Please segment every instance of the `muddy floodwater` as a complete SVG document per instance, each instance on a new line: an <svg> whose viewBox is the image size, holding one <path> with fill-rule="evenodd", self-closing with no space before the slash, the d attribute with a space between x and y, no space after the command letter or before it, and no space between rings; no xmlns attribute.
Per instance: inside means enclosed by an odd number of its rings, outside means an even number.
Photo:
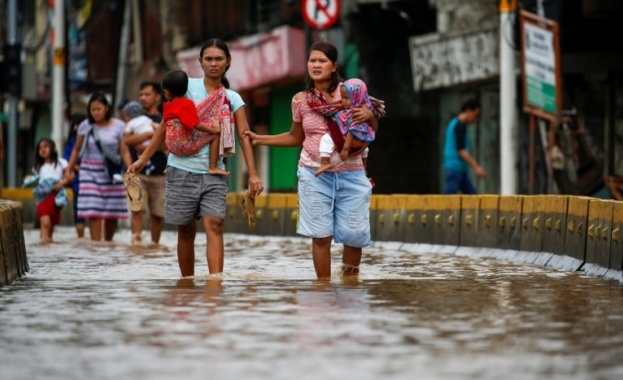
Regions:
<svg viewBox="0 0 623 380"><path fill-rule="evenodd" d="M333 278L323 283L315 279L308 239L226 235L225 273L218 276L207 276L204 234L197 235L196 277L180 279L176 258L176 234L165 230L160 247L137 249L129 248L130 232L122 229L115 237L116 243L95 245L85 240L77 240L72 228L57 228L53 245L38 246L38 230L26 229L25 234L30 271L24 277L0 289L0 379L134 379L352 379L363 380L398 379L618 379L623 379L623 289L620 283L531 265L519 265L492 259L459 257L441 254L417 254L377 247L365 249L359 278L342 278L339 273L340 246L333 246Z"/></svg>

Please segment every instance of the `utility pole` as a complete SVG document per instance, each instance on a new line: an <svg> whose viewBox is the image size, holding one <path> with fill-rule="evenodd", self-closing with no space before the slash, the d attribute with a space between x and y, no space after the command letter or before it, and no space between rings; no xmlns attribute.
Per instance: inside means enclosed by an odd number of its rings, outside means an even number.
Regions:
<svg viewBox="0 0 623 380"><path fill-rule="evenodd" d="M500 14L500 130L500 149L501 159L500 163L501 195L514 195L517 191L517 183L518 171L516 162L518 156L517 135L517 109L516 96L517 88L515 72L516 68L514 45L514 32L516 4L516 0L500 0Z"/></svg>
<svg viewBox="0 0 623 380"><path fill-rule="evenodd" d="M123 12L123 22L120 39L119 50L119 54L115 87L114 110L116 110L121 102L125 97L126 91L127 71L128 61L127 61L129 41L131 29L130 30L132 19L131 20L132 9L132 5L129 0L126 0Z"/></svg>
<svg viewBox="0 0 623 380"><path fill-rule="evenodd" d="M545 18L545 13L544 4L543 0L537 0L537 14L542 17Z"/></svg>
<svg viewBox="0 0 623 380"><path fill-rule="evenodd" d="M9 107L8 133L7 156L7 186L12 188L16 186L16 172L17 164L16 155L18 120L18 96L11 94L8 99ZM17 0L9 0L8 7L8 41L9 45L13 45L17 44Z"/></svg>
<svg viewBox="0 0 623 380"><path fill-rule="evenodd" d="M65 115L64 98L66 53L65 48L65 17L64 0L54 0L53 58L53 72L52 95L52 139L55 143L58 150L62 150L64 133Z"/></svg>

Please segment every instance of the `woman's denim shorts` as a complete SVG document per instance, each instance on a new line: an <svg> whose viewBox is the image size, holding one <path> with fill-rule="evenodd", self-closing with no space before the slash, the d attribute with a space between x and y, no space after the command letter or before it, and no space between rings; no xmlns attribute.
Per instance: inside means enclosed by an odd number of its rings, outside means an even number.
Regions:
<svg viewBox="0 0 623 380"><path fill-rule="evenodd" d="M297 233L314 238L321 238L333 236L335 242L358 248L369 247L372 243L370 233L370 203L372 187L363 170L335 172L324 172L318 177L314 176L316 169L303 166L299 166L297 171L298 181L298 197L299 217L297 229Z"/></svg>

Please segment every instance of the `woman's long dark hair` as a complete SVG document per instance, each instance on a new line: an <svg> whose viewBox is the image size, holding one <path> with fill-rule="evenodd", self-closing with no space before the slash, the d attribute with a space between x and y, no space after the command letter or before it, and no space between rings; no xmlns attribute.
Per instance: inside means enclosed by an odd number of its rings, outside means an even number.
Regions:
<svg viewBox="0 0 623 380"><path fill-rule="evenodd" d="M55 168L58 163L58 154L55 143L52 139L48 138L42 138L36 143L34 164L33 168L35 173L39 173L41 167L46 161L39 155L39 150L42 143L47 143L50 147L50 158L52 162L54 162Z"/></svg>
<svg viewBox="0 0 623 380"><path fill-rule="evenodd" d="M336 47L332 44L326 41L320 41L313 44L310 48L308 54L308 61L312 51L318 51L323 53L332 63L336 63L338 59L338 52ZM331 78L330 85L327 92L332 93L336 89L338 85L342 80L337 70L331 74ZM307 81L306 90L309 91L313 90L315 86L314 82L309 76L309 71L307 74Z"/></svg>
<svg viewBox="0 0 623 380"><path fill-rule="evenodd" d="M231 59L231 55L227 44L223 40L216 38L212 38L204 43L201 47L199 57L200 61L201 60L205 49L211 47L215 47L221 50L225 53L227 59ZM229 70L231 62L227 65L226 69L221 78L221 82L225 88L229 88L230 85L228 80L224 74Z"/></svg>
<svg viewBox="0 0 623 380"><path fill-rule="evenodd" d="M88 119L91 124L96 123L92 116L91 112L90 107L93 102L97 101L108 107L105 116L105 120L108 121L112 116L112 111L109 103L104 93L100 92L96 92L92 94L87 105L87 111Z"/></svg>

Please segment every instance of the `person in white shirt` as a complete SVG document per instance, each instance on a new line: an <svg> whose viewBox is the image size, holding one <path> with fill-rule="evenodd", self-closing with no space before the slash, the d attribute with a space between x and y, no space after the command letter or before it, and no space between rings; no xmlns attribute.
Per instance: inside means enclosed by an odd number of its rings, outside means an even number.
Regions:
<svg viewBox="0 0 623 380"><path fill-rule="evenodd" d="M34 174L26 177L24 181L25 186L31 185L38 182L33 192L35 200L37 204L37 213L40 220L40 240L43 245L52 242L52 238L54 230L54 226L60 223L61 210L68 202L67 195L63 186L70 184L73 179L73 171L69 171L65 175L65 169L68 165L68 161L59 156L54 141L48 138L42 138L36 145L35 161L32 172Z"/></svg>
<svg viewBox="0 0 623 380"><path fill-rule="evenodd" d="M154 123L151 118L145 115L143 111L143 108L139 102L135 101L129 101L123 108L123 114L126 120L124 120L126 123L125 136L133 135L137 135L145 133L153 133L155 129ZM142 144L134 147L140 155L147 145L148 147L151 138L142 142Z"/></svg>
<svg viewBox="0 0 623 380"><path fill-rule="evenodd" d="M151 118L145 115L142 105L136 101L129 101L123 106L121 115L126 123L126 127L124 135L125 137L133 135L139 135L147 133L153 133L158 124L153 122ZM139 155L144 151L145 147L149 145L151 138L147 138L141 143L133 146L136 151ZM115 174L113 177L113 181L118 182L123 182L122 175ZM149 162L147 165L148 169L153 165Z"/></svg>

